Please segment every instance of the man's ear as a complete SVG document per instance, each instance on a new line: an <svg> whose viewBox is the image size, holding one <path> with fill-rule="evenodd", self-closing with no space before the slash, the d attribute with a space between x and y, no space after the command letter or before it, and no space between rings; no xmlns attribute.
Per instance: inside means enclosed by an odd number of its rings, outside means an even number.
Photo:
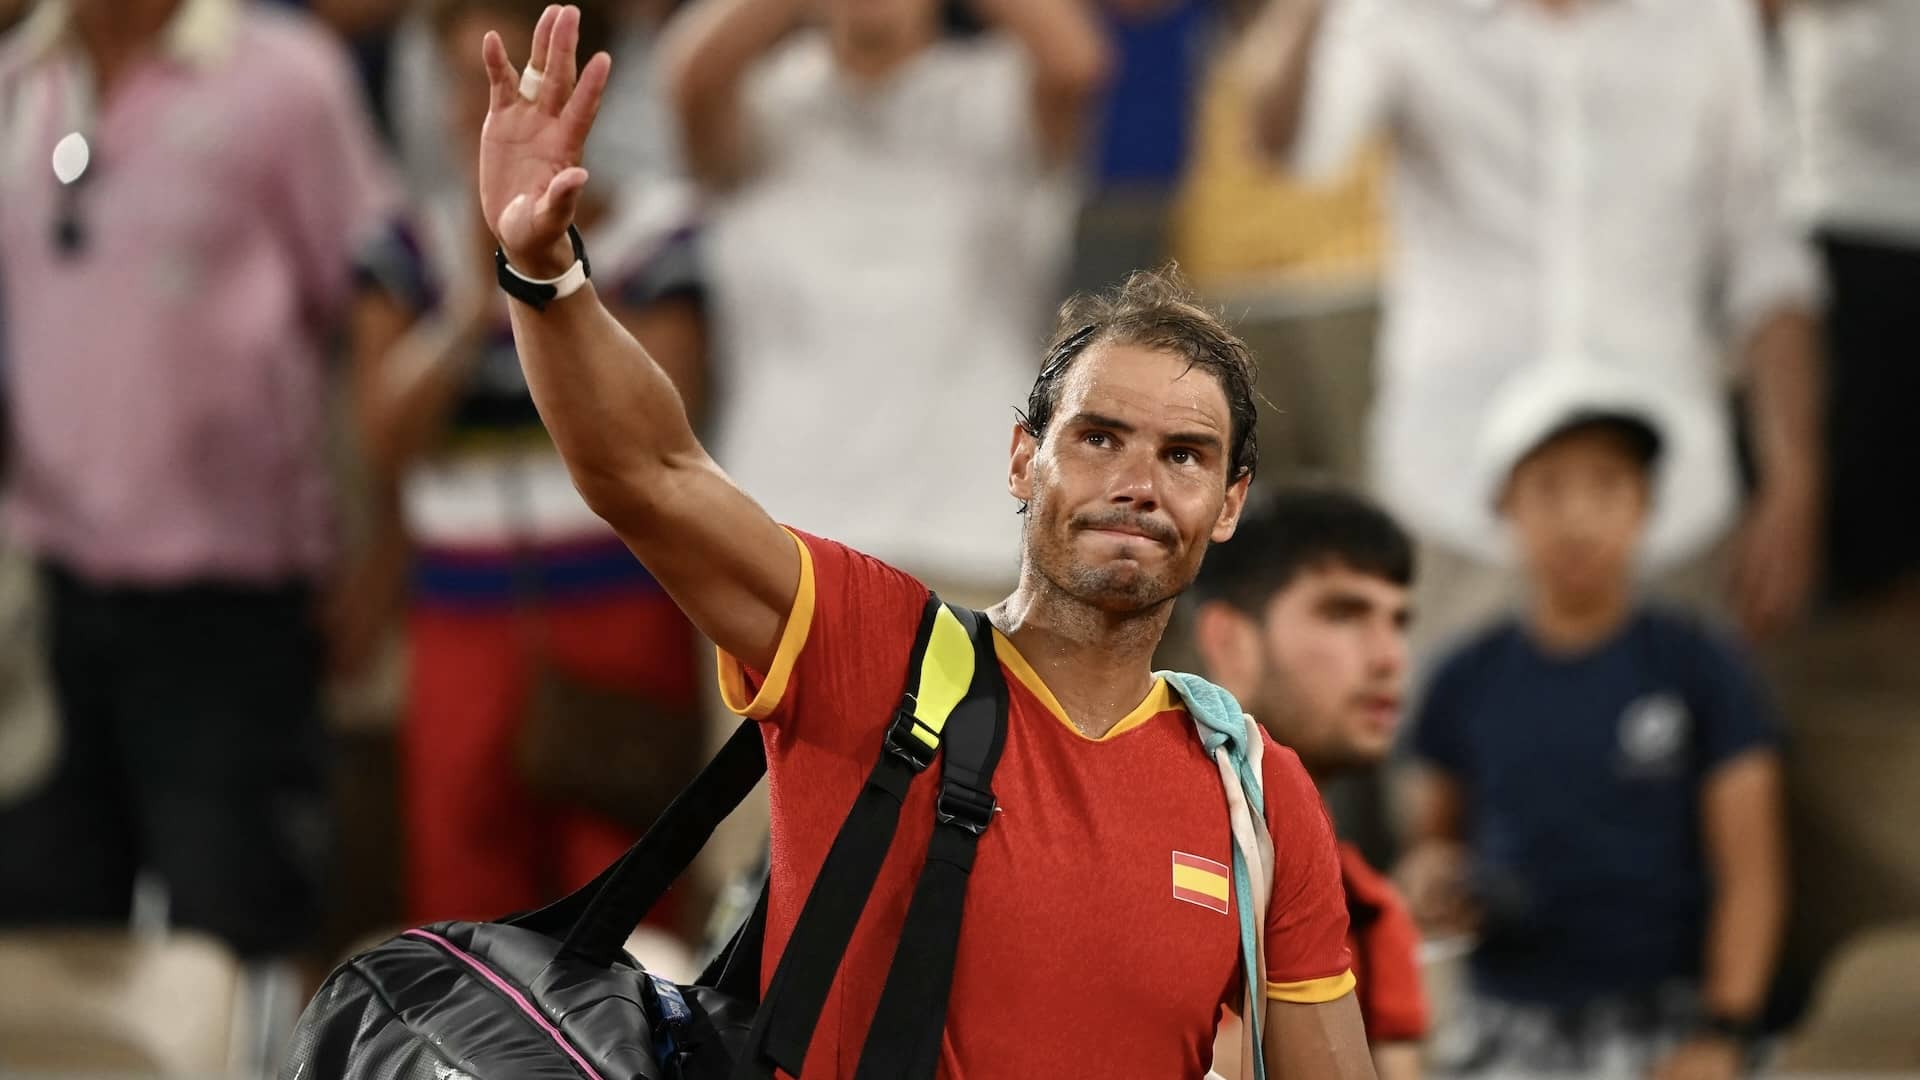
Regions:
<svg viewBox="0 0 1920 1080"><path fill-rule="evenodd" d="M1218 518L1211 534L1211 542L1224 543L1234 535L1244 507L1251 479L1251 472L1244 472L1229 486Z"/></svg>
<svg viewBox="0 0 1920 1080"><path fill-rule="evenodd" d="M1264 668L1259 627L1253 619L1225 601L1214 600L1202 604L1196 612L1194 622L1194 640L1207 677L1238 698L1244 706L1251 704L1250 697L1259 687Z"/></svg>
<svg viewBox="0 0 1920 1080"><path fill-rule="evenodd" d="M1013 428L1010 455L1008 487L1010 494L1024 505L1030 503L1032 491L1032 469L1039 442L1027 431L1023 423L1016 422Z"/></svg>

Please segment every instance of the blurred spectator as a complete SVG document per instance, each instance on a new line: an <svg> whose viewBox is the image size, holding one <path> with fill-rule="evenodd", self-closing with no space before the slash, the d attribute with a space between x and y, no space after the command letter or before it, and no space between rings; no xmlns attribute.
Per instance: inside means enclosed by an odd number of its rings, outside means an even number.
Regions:
<svg viewBox="0 0 1920 1080"><path fill-rule="evenodd" d="M64 723L62 757L47 784L0 814L0 922L124 922L139 870L164 881L175 923L216 933L246 954L295 947L314 926L327 831L323 734L316 698L324 658L314 599L334 552L323 438L326 375L323 344L349 296L350 243L377 216L388 193L345 55L304 17L232 0L44 0L7 47L0 69L5 197L0 200L0 280L5 284L10 528L41 561L48 594L51 662Z"/></svg>
<svg viewBox="0 0 1920 1080"><path fill-rule="evenodd" d="M689 776L701 753L694 632L672 601L577 493L535 410L516 355L505 296L494 283L493 245L468 169L456 186L417 191L414 214L365 252L354 332L358 409L378 491L397 492L404 532L413 549L408 625L409 665L401 751L411 919L489 918L538 905L585 882L624 852L647 814L621 812L625 803L658 809ZM688 200L661 181L630 189L617 169L596 167L576 218L594 255L595 287L616 317L672 376L692 416L701 410L705 335ZM443 136L455 161L475 162L489 94L479 46L487 30L499 32L514 56L528 55L545 0L434 0L425 11L441 51ZM605 48L613 32L604 7L581 7L581 56ZM596 792L580 755L594 755L622 774ZM607 712L607 731L583 727L596 712ZM618 748L637 739L638 752L624 757Z"/></svg>
<svg viewBox="0 0 1920 1080"><path fill-rule="evenodd" d="M1074 291L1098 291L1119 282L1135 269L1160 265L1169 257L1168 216L1170 196L1186 165L1197 97L1210 48L1222 29L1222 0L1098 0L1098 9L1114 49L1114 73L1098 115L1092 158L1092 188L1080 215L1069 282Z"/></svg>
<svg viewBox="0 0 1920 1080"><path fill-rule="evenodd" d="M1829 487L1828 580L1836 601L1878 599L1897 589L1910 610L1920 614L1920 477L1909 465L1915 456L1910 414L1920 402L1920 367L1913 360L1920 343L1920 306L1913 303L1913 283L1920 278L1920 64L1920 6L1904 0L1793 3L1785 21L1788 66L1798 122L1797 203L1816 229L1832 293L1827 322Z"/></svg>
<svg viewBox="0 0 1920 1080"><path fill-rule="evenodd" d="M1412 802L1416 842L1401 869L1416 915L1430 931L1477 933L1459 1026L1439 1036L1441 1063L1467 1074L1720 1078L1738 1074L1762 1013L1784 923L1785 866L1778 738L1771 709L1740 651L1689 618L1645 606L1633 594L1632 561L1652 515L1667 511L1652 496L1668 427L1658 399L1578 374L1536 380L1537 395L1489 428L1489 485L1519 546L1532 595L1526 615L1488 630L1445 659L1418 708L1410 745L1422 768Z"/></svg>
<svg viewBox="0 0 1920 1080"><path fill-rule="evenodd" d="M602 101L588 164L605 181L618 180L637 188L683 177L674 130L660 88L654 44L670 3L665 0L604 0L593 6L595 20L612 22L609 50L617 60ZM450 69L429 14L431 3L414 3L395 29L388 72L387 119L394 136L399 162L410 184L419 189L470 185L475 162L455 155L466 151L449 145L446 84L458 69ZM475 57L463 54L451 59L459 65L473 65Z"/></svg>
<svg viewBox="0 0 1920 1080"><path fill-rule="evenodd" d="M1195 588L1199 602L1194 631L1207 676L1229 691L1282 744L1293 749L1317 784L1380 764L1392 745L1408 668L1406 634L1415 561L1411 541L1386 514L1365 501L1337 490L1292 489L1246 509L1232 542L1210 549ZM1419 960L1420 935L1400 894L1348 843L1340 851L1360 1007L1381 1080L1418 1078L1427 1017Z"/></svg>
<svg viewBox="0 0 1920 1080"><path fill-rule="evenodd" d="M703 0L685 9L669 32L669 82L690 163L712 194L708 256L722 359L716 458L777 519L828 535L909 570L955 602L984 602L1015 575L1017 535L999 520L1015 510L1003 473L980 465L1003 454L1033 372L1033 351L1065 261L1075 199L1073 167L1107 57L1098 26L1081 0L974 0L987 32L943 40L936 0L826 0L823 26L803 25L810 0Z"/></svg>
<svg viewBox="0 0 1920 1080"><path fill-rule="evenodd" d="M1470 624L1502 600L1504 580L1484 567L1499 538L1480 529L1476 507L1455 495L1487 406L1501 384L1542 358L1583 358L1646 373L1676 393L1720 397L1720 357L1737 348L1748 379L1760 476L1736 561L1732 602L1749 631L1771 632L1797 613L1808 590L1817 542L1820 485L1814 263L1783 215L1767 121L1761 35L1752 0L1707 0L1685 4L1600 3L1593 0L1272 0L1244 52L1262 90L1257 133L1269 148L1311 173L1341 166L1359 137L1384 126L1393 156L1392 256L1371 440L1372 469L1381 492L1432 548L1424 581L1442 591L1422 599L1423 626L1441 632ZM1730 505L1736 477L1725 437L1705 498Z"/></svg>

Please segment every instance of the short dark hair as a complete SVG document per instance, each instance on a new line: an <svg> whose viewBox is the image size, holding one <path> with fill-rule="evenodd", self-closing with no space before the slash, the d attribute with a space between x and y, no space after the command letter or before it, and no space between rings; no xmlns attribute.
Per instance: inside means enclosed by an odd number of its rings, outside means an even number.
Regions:
<svg viewBox="0 0 1920 1080"><path fill-rule="evenodd" d="M461 16L477 12L489 13L532 28L552 0L426 0L425 9L430 24L438 35L446 35ZM576 48L576 63L583 66L595 53L612 50L616 35L612 0L569 0L580 9L579 39ZM525 58L512 57L515 64L525 64Z"/></svg>
<svg viewBox="0 0 1920 1080"><path fill-rule="evenodd" d="M1021 423L1030 436L1041 441L1058 406L1063 380L1076 359L1097 344L1124 344L1165 351L1183 357L1191 367L1205 368L1217 378L1225 394L1230 412L1228 483L1253 473L1257 464L1255 365L1251 352L1216 313L1201 304L1172 265L1159 270L1134 272L1120 286L1107 292L1078 294L1063 305L1043 365L1033 384Z"/></svg>
<svg viewBox="0 0 1920 1080"><path fill-rule="evenodd" d="M1208 548L1193 591L1198 602L1221 600L1254 617L1262 615L1269 600L1307 570L1332 563L1410 588L1416 572L1415 548L1407 532L1387 513L1371 501L1336 487L1291 487L1259 500L1249 499L1232 540Z"/></svg>

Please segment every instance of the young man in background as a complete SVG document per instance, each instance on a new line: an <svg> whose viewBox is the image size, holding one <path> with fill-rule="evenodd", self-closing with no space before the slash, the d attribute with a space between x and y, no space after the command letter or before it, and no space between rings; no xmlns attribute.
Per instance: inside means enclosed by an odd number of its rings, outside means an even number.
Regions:
<svg viewBox="0 0 1920 1080"><path fill-rule="evenodd" d="M1233 693L1281 744L1295 750L1316 784L1378 765L1391 749L1408 672L1409 593L1414 577L1414 552L1409 538L1385 512L1359 497L1336 490L1289 490L1244 511L1234 541L1211 550L1196 583L1195 639L1208 677ZM1401 895L1348 843L1339 847L1359 1005L1381 1080L1417 1080L1428 1016L1418 967L1419 932Z"/></svg>

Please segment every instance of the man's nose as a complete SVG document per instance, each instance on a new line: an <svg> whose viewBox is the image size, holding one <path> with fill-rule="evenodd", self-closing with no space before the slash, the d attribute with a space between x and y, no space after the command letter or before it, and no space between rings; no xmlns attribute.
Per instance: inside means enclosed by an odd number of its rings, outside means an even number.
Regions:
<svg viewBox="0 0 1920 1080"><path fill-rule="evenodd" d="M1128 506L1138 511L1150 511L1158 507L1157 473L1152 452L1130 452L1125 454L1111 483L1109 498L1111 503Z"/></svg>

